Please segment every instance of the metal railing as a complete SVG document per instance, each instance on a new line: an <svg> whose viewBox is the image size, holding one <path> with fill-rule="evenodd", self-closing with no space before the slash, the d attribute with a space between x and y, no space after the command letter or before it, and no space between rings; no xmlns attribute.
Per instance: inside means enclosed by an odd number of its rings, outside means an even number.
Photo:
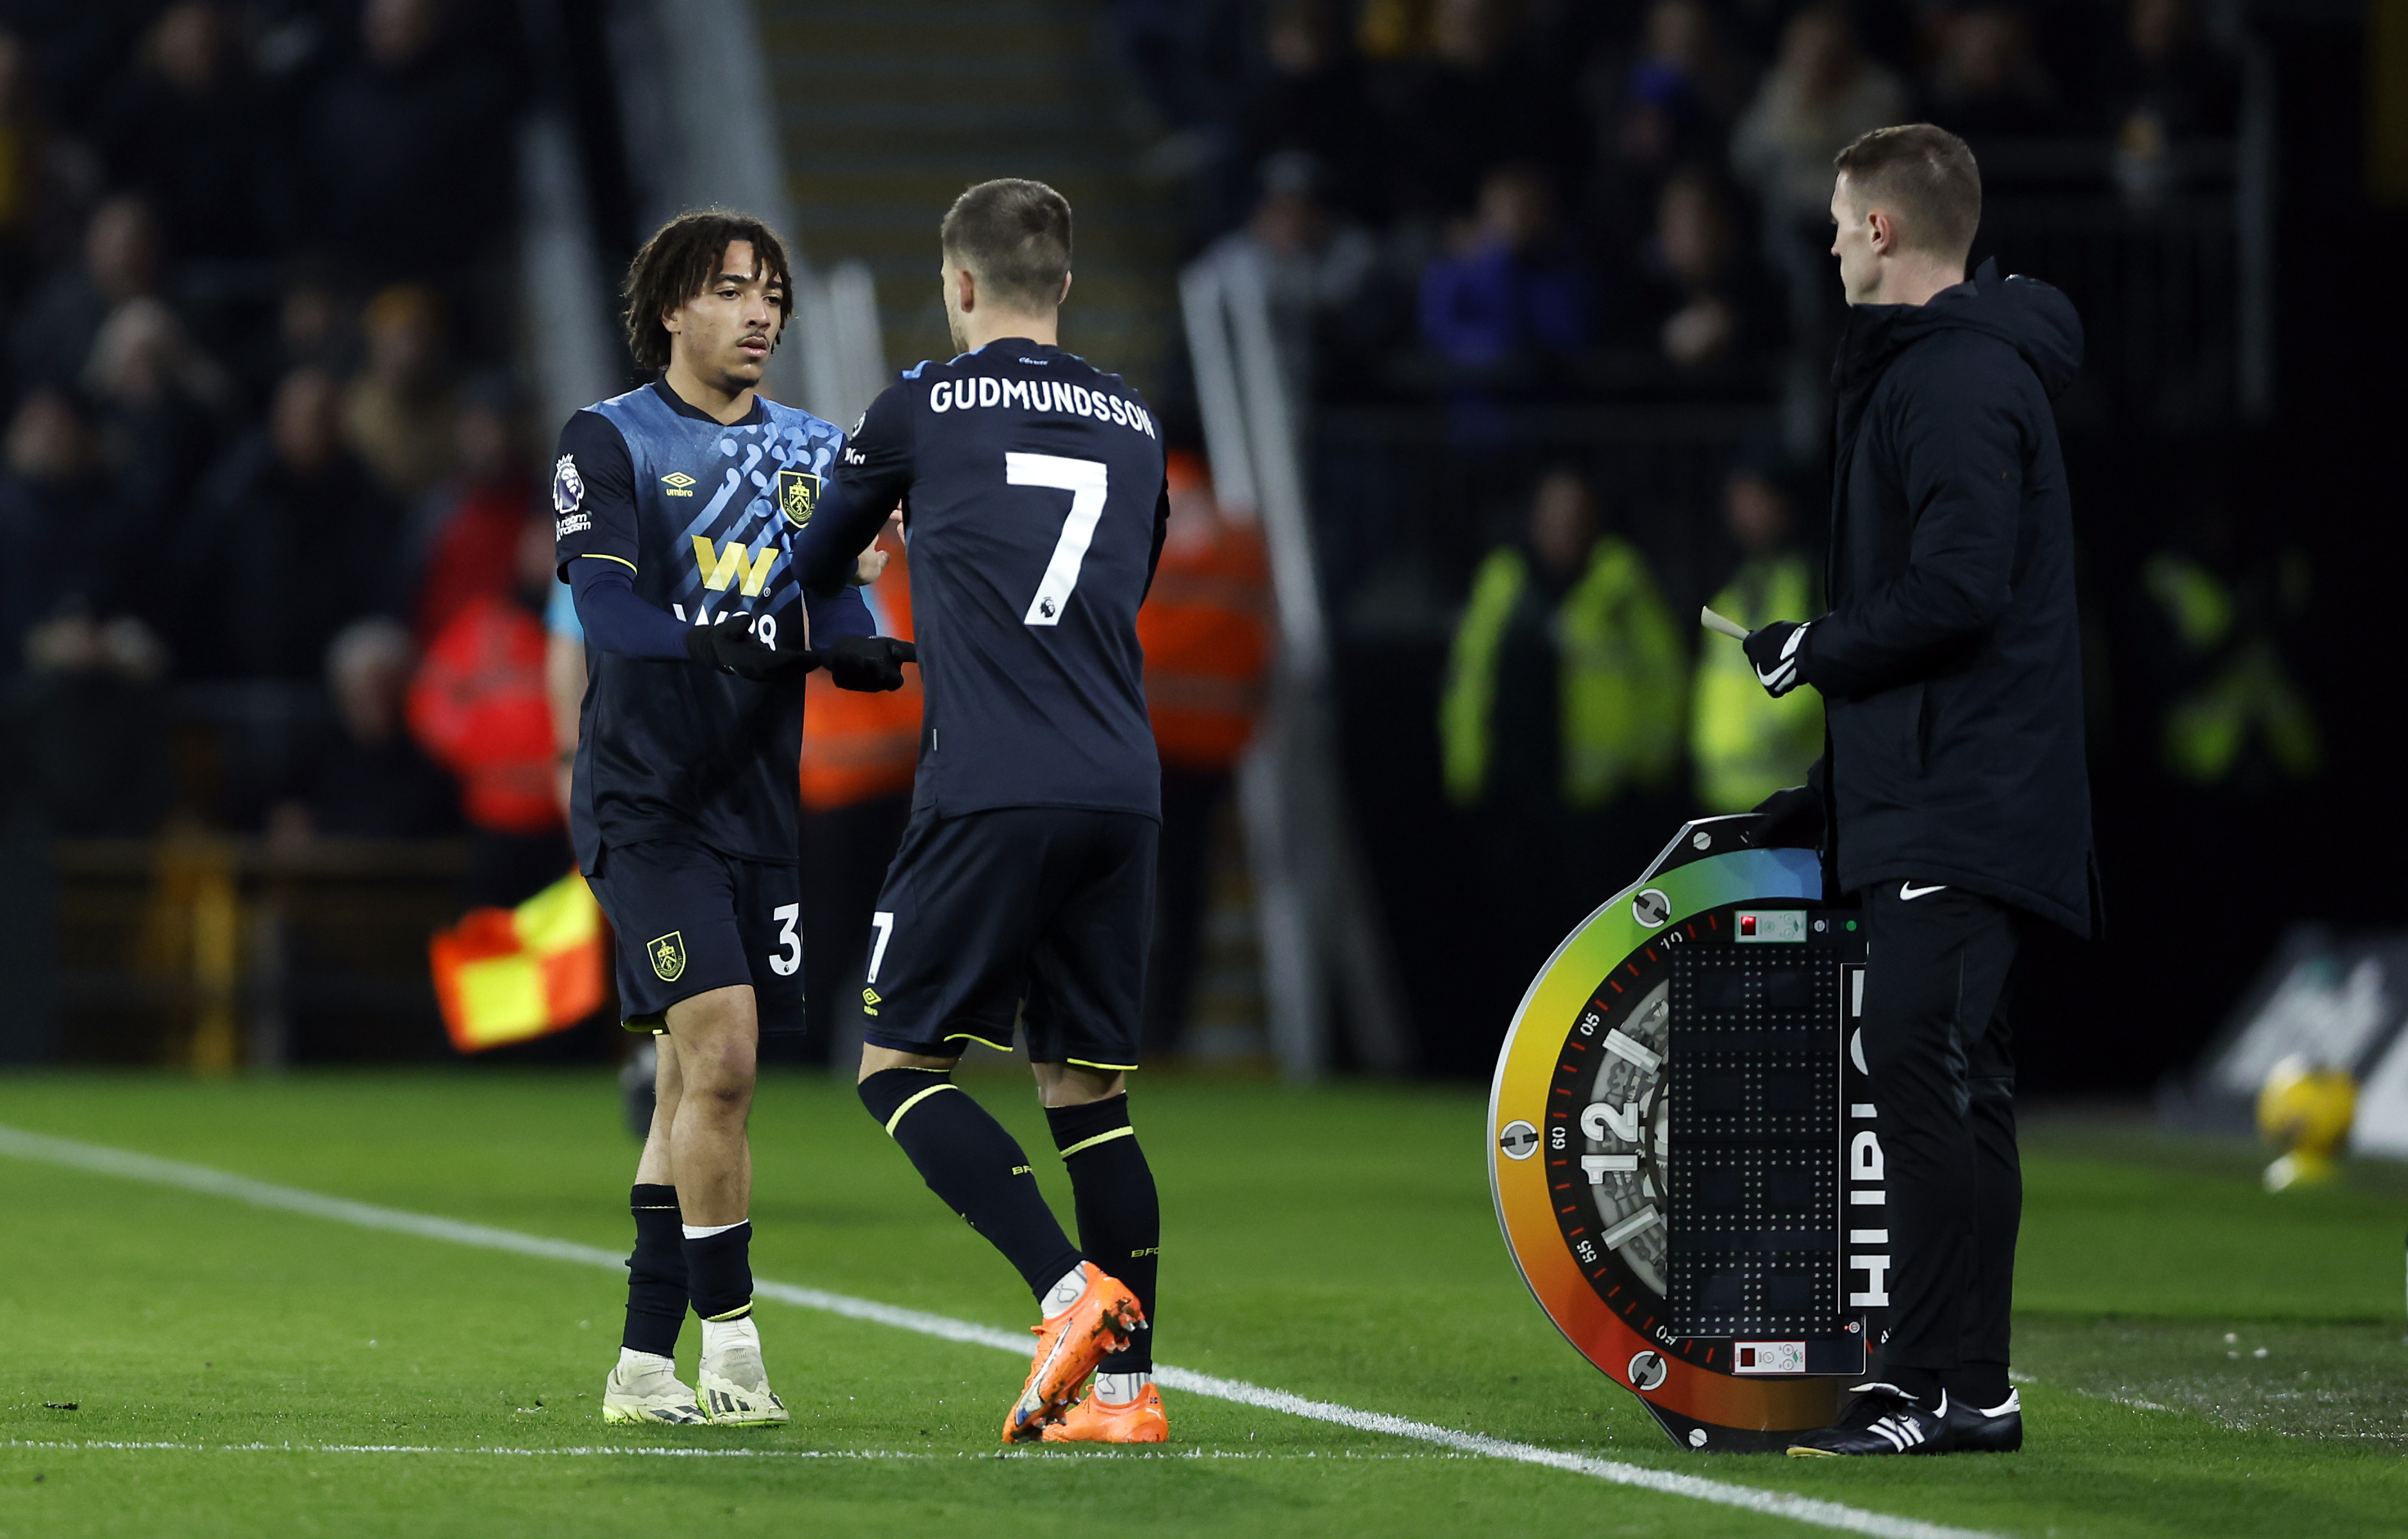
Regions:
<svg viewBox="0 0 2408 1539"><path fill-rule="evenodd" d="M2003 269L2042 278L2066 292L2084 321L2086 355L2075 399L2077 419L2088 425L2189 434L2268 419L2273 404L2271 238L2261 227L2269 199L2249 141L2191 143L2166 156L2163 187L2124 177L2108 151L2097 146L2020 146L1991 183L1977 255L1997 255ZM2038 152L2055 149L2059 168L2074 175L2043 177Z"/></svg>
<svg viewBox="0 0 2408 1539"><path fill-rule="evenodd" d="M456 886L470 859L466 841L317 840L292 845L183 830L155 840L62 840L50 847L46 873L56 894L49 956L52 1053L70 1061L172 1064L204 1072L279 1068L298 1055L316 1061L432 1057L444 1050L426 959L426 936L457 916Z"/></svg>
<svg viewBox="0 0 2408 1539"><path fill-rule="evenodd" d="M2088 353L2076 410L2117 429L2194 434L2272 420L2275 392L2274 238L2276 138L2274 68L2268 49L2243 27L2237 5L2216 7L2215 30L2240 66L2241 108L2234 138L2175 140L2147 158L2131 156L2102 138L1994 142L1980 146L1985 189L1985 223L1975 255L1997 254L2004 267L2043 279L2067 292L2084 319Z"/></svg>
<svg viewBox="0 0 2408 1539"><path fill-rule="evenodd" d="M615 0L610 26L621 59L616 84L643 218L654 226L682 210L717 205L754 210L796 240L792 322L787 341L771 358L764 392L844 426L856 419L888 379L871 273L862 263L813 266L794 222L775 124L775 105L751 0ZM556 84L526 120L520 145L522 303L529 318L527 372L537 382L548 423L621 389L624 358L612 336L614 309L594 231L590 193L575 155L566 106Z"/></svg>
<svg viewBox="0 0 2408 1539"><path fill-rule="evenodd" d="M1268 711L1239 772L1239 795L1254 888L1272 1047L1287 1078L1308 1081L1331 1066L1337 1024L1343 1019L1357 1062L1379 1072L1399 1073L1412 1067L1412 1043L1392 964L1340 773L1329 676L1328 628L1291 400L1260 266L1239 252L1199 261L1181 276L1182 311L1218 500L1233 516L1260 518L1269 554L1280 632Z"/></svg>
<svg viewBox="0 0 2408 1539"><path fill-rule="evenodd" d="M457 917L466 840L269 839L235 830L261 826L273 805L294 795L304 769L342 729L325 692L314 683L276 681L202 683L115 691L21 679L1 689L0 913L19 947L16 984L0 1000L0 1061L175 1063L206 1071L280 1065L296 1043L313 1058L423 1057L442 1044L424 958L427 934Z"/></svg>
<svg viewBox="0 0 2408 1539"><path fill-rule="evenodd" d="M1676 598L1717 581L1724 546L1721 510L1723 482L1742 452L1775 439L1779 412L1772 404L1587 404L1504 408L1488 415L1497 436L1476 446L1450 446L1444 407L1327 408L1316 419L1309 452L1325 592L1341 631L1353 635L1451 626L1463 586L1485 551L1518 535L1527 513L1527 485L1538 469L1561 465L1580 470L1597 493L1607 524L1633 542Z"/></svg>

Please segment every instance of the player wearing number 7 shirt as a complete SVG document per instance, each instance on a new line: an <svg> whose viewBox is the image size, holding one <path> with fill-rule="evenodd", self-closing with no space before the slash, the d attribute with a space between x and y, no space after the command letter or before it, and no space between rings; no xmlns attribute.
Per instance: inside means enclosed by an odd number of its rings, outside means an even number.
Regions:
<svg viewBox="0 0 2408 1539"><path fill-rule="evenodd" d="M1154 1182L1130 1124L1125 1074L1135 1068L1159 826L1159 770L1143 696L1136 618L1160 552L1168 507L1159 424L1133 389L1055 345L1058 308L1069 290L1070 208L1050 186L1010 179L975 185L957 199L940 227L944 300L959 357L915 367L876 399L849 439L826 506L794 546L805 588L832 593L889 511L903 506L925 707L911 818L874 913L859 1094L936 1193L1010 1259L1039 1302L1037 1357L1002 1429L1005 1441L1162 1442L1167 1427L1150 1368L1160 1218ZM1043 1103L1076 1196L1077 1246L1049 1210L1018 1143L950 1078L968 1041L1009 1048L1019 1014Z"/></svg>

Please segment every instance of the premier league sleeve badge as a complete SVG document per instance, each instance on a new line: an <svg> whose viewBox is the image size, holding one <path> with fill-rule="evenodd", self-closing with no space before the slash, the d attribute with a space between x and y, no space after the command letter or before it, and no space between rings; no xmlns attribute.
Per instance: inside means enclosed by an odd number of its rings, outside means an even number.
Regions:
<svg viewBox="0 0 2408 1539"><path fill-rule="evenodd" d="M555 540L564 539L592 528L591 515L581 510L585 489L573 454L562 454L556 461L551 494L555 514Z"/></svg>
<svg viewBox="0 0 2408 1539"><path fill-rule="evenodd" d="M552 504L557 514L564 516L575 511L581 504L585 490L573 454L562 454L556 462L552 490Z"/></svg>

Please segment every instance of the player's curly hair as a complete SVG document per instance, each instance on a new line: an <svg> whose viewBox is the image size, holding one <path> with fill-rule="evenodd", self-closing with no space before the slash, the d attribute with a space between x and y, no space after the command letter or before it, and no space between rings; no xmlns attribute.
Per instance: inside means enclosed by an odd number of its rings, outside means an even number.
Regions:
<svg viewBox="0 0 2408 1539"><path fill-rule="evenodd" d="M697 295L719 274L722 255L732 241L746 241L786 297L773 350L792 311L793 297L792 275L784 244L765 221L740 212L716 208L681 213L661 227L641 248L631 262L624 285L625 338L635 364L645 372L660 372L670 363L670 338L662 318Z"/></svg>

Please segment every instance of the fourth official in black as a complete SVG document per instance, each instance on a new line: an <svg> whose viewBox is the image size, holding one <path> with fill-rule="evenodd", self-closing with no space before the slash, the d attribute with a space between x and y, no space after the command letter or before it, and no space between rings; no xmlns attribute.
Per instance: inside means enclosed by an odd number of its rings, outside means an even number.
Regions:
<svg viewBox="0 0 2408 1539"><path fill-rule="evenodd" d="M1861 900L1870 941L1861 1033L1887 1157L1885 1302L1878 1374L1834 1427L1796 1438L1797 1457L2013 1450L2022 1444L2021 1405L2009 1379L2011 1288L2021 1203L2009 1011L2020 956L2036 920L2091 935L2097 921L2070 496L2050 402L2080 367L2081 324L2059 291L1986 264L1968 280L1965 268L1982 211L1979 169L1962 139L1926 123L1866 134L1841 152L1831 207L1841 279L1852 309L1835 369L1832 526L1825 615L1766 625L1744 642L1761 683L1775 696L1807 683L1826 697L1828 745L1814 791L1783 792L1766 805L1778 821L1820 821L1839 888Z"/></svg>

